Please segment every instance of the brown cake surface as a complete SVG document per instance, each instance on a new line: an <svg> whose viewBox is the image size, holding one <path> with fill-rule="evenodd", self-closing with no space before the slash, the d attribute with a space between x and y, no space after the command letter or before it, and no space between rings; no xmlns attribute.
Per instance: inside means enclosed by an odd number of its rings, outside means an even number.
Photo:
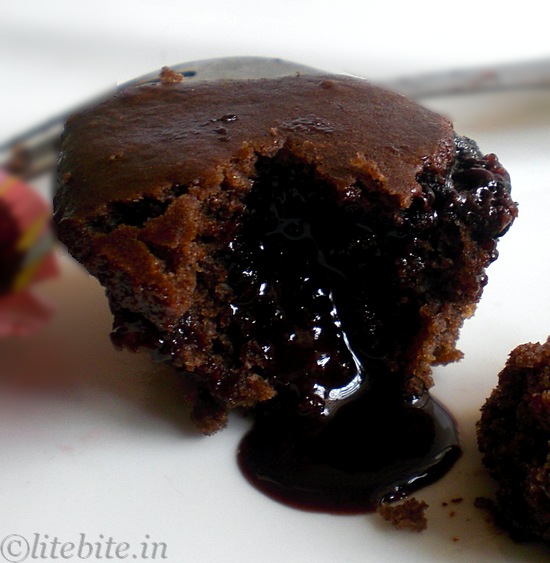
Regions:
<svg viewBox="0 0 550 563"><path fill-rule="evenodd" d="M472 314L486 280L484 269L496 256L496 239L505 232L518 211L510 196L509 177L494 155L483 156L472 141L455 136L450 122L399 95L349 77L299 75L275 79L156 84L134 88L70 119L64 133L55 208L59 236L74 256L105 286L114 316L113 342L128 349L148 348L182 372L198 426L209 433L223 426L229 408L252 405L275 396L291 396L300 412L322 414L377 379L406 394L419 395L431 385L430 365L457 360L456 339L464 319Z"/></svg>
<svg viewBox="0 0 550 563"><path fill-rule="evenodd" d="M499 375L499 382L482 409L482 417L478 424L478 441L484 464L498 485L496 521L511 531L519 539L540 539L550 542L550 338L544 343L531 343L518 346L510 355L505 367Z"/></svg>

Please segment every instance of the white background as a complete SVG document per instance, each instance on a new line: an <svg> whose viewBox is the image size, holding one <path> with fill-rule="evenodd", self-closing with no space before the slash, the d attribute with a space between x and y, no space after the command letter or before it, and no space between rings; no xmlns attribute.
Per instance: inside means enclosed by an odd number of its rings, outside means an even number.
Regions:
<svg viewBox="0 0 550 563"><path fill-rule="evenodd" d="M429 100L429 104L454 119L458 131L476 138L485 152L495 151L512 174L515 198L520 202L520 217L500 246L501 257L489 270L490 281L475 317L465 324L460 343L466 359L457 364L435 370L435 392L451 409L460 425L465 455L446 478L416 495L429 502L429 529L421 534L395 531L373 515L342 517L293 511L266 498L244 483L235 465L234 452L247 423L236 415L227 430L204 439L191 428L170 374L152 367L147 358L113 351L108 339L110 319L102 289L77 266L63 259L63 278L47 284L42 291L58 308L52 325L31 339L0 341L0 541L9 534L21 534L31 542L36 532L69 543L85 532L90 542L108 538L138 546L146 537L168 545L169 562L339 561L543 561L549 553L539 546L522 546L495 532L472 503L477 495L491 495L492 485L483 472L475 442L475 423L509 351L519 343L545 339L550 330L550 277L548 211L550 204L550 92L545 90ZM547 24L540 1L455 3L441 2L263 1L42 1L0 1L0 142L48 117L78 105L135 76L163 66L196 59L238 55L280 57L332 71L348 72L376 80L422 72L550 57ZM465 500L451 509L441 503L460 496Z"/></svg>

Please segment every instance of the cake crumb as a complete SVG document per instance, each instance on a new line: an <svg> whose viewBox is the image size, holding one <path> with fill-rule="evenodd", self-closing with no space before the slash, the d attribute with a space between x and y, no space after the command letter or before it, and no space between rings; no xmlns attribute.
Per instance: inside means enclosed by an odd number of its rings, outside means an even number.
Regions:
<svg viewBox="0 0 550 563"><path fill-rule="evenodd" d="M457 542L461 539L457 536L454 536L452 539L453 542Z"/></svg>
<svg viewBox="0 0 550 563"><path fill-rule="evenodd" d="M165 84L177 83L182 82L184 78L182 74L175 71L166 66L163 66L160 72L160 83Z"/></svg>
<svg viewBox="0 0 550 563"><path fill-rule="evenodd" d="M463 502L463 497L459 497L451 499L451 503L456 504Z"/></svg>
<svg viewBox="0 0 550 563"><path fill-rule="evenodd" d="M427 519L425 515L425 511L428 505L425 501L419 501L414 497L407 500L403 503L399 505L381 504L377 511L385 520L391 522L397 529L409 529L412 531L421 532L427 528Z"/></svg>

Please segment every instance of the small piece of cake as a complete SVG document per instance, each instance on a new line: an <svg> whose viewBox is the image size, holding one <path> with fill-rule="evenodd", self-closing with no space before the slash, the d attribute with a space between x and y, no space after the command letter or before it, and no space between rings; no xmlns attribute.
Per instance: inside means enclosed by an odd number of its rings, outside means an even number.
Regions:
<svg viewBox="0 0 550 563"><path fill-rule="evenodd" d="M544 344L532 343L519 346L512 351L505 367L499 375L499 382L482 409L482 417L478 424L478 441L484 464L498 485L495 520L509 530L517 539L540 539L550 542L550 337Z"/></svg>
<svg viewBox="0 0 550 563"><path fill-rule="evenodd" d="M378 507L377 511L386 521L390 522L398 529L408 529L412 531L419 532L424 531L427 527L427 519L425 515L425 511L428 507L427 503L423 501L419 501L413 497L398 505L386 504L382 504Z"/></svg>
<svg viewBox="0 0 550 563"><path fill-rule="evenodd" d="M496 256L496 240L507 230L517 213L507 174L494 155L484 156L471 140L455 136L448 120L396 94L350 77L301 75L261 80L169 81L132 88L68 120L63 138L55 212L59 236L71 252L105 287L114 318L112 341L123 349L150 349L156 359L170 361L183 376L196 423L207 434L224 426L229 408L253 406L276 396L302 413L323 416L371 386L372 378L399 395L419 396L431 386L431 365L459 359L455 344L463 320L472 314L486 282L485 269Z"/></svg>

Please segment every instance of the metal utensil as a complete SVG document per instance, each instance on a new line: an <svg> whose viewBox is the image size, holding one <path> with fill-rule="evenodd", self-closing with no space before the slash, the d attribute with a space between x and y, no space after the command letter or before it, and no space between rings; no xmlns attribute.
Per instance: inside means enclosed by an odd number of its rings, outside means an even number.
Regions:
<svg viewBox="0 0 550 563"><path fill-rule="evenodd" d="M415 99L502 89L550 87L550 59L479 68L437 72L385 81L381 85ZM0 165L11 172L30 179L44 172L54 171L63 125L68 116L83 108L79 107L55 116L0 145ZM319 74L324 71L276 58L250 57L229 57L188 62L170 67L173 71L181 73L187 81L218 79L268 78L296 74ZM142 84L159 82L159 70L119 85L117 91ZM101 100L90 100L87 106Z"/></svg>

